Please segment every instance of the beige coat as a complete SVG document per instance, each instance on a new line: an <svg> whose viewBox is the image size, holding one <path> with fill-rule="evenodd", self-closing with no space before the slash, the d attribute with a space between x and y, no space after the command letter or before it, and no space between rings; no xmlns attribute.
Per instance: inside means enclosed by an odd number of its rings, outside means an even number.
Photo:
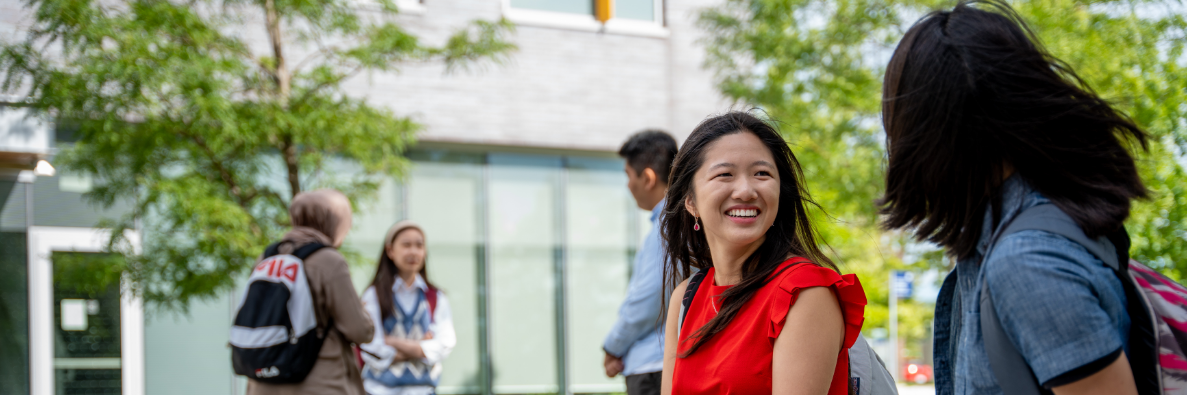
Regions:
<svg viewBox="0 0 1187 395"><path fill-rule="evenodd" d="M353 286L345 258L334 248L323 248L308 257L304 262L312 295L314 299L319 331L325 331L331 319L333 324L326 333L324 342L312 371L303 382L292 384L271 384L258 382L249 378L247 395L292 394L335 394L364 395L361 374L351 348L352 343L367 343L372 339L374 332L372 322ZM316 242L329 246L339 244L344 233L340 221L311 221L297 212L305 202L294 199L293 206L294 224L308 226L297 226L285 236L279 248L279 253L289 253L307 243ZM332 238L324 232L343 233ZM345 228L349 229L350 219L346 217ZM344 211L349 217L350 209L348 204ZM316 214L328 215L325 211Z"/></svg>

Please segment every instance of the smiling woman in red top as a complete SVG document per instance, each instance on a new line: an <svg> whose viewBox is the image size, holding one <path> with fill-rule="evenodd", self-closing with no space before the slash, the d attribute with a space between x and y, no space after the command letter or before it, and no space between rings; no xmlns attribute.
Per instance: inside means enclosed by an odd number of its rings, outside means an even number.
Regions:
<svg viewBox="0 0 1187 395"><path fill-rule="evenodd" d="M865 297L855 275L839 276L833 263L821 252L806 208L810 201L798 162L778 132L767 123L747 113L732 112L706 120L693 131L677 155L671 171L662 230L669 252L664 274L669 288L674 288L667 315L662 394L785 394L840 395L848 393L848 350L861 329ZM683 325L679 325L679 312L691 269L708 270L687 310Z"/></svg>

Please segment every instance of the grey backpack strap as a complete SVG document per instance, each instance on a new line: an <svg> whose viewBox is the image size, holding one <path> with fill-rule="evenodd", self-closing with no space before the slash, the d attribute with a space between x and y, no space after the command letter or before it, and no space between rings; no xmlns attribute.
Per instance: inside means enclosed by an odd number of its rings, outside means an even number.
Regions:
<svg viewBox="0 0 1187 395"><path fill-rule="evenodd" d="M991 369L997 382L1002 389L1004 394L1021 395L1038 395L1050 393L1041 387L1025 359L1007 337L1001 324L990 296L988 287L984 282L980 300L980 321L985 348Z"/></svg>
<svg viewBox="0 0 1187 395"><path fill-rule="evenodd" d="M700 284L704 279L707 270L698 270L690 276L685 292L682 298L681 306L678 317L677 338L679 340L680 333L687 311L699 288Z"/></svg>
<svg viewBox="0 0 1187 395"><path fill-rule="evenodd" d="M1018 215L1002 233L999 239L1010 234L1025 230L1042 230L1062 236L1080 245L1115 271L1120 267L1116 250L1112 243L1108 241L1107 237L1102 236L1096 239L1090 239L1073 219L1053 204L1042 204L1026 210Z"/></svg>
<svg viewBox="0 0 1187 395"><path fill-rule="evenodd" d="M1022 355L1006 335L993 303L987 281L982 284L980 303L981 328L985 347L993 373L1005 394L1031 395L1050 394L1049 390L1043 389ZM1043 204L1025 210L1014 218L1010 224L995 239L993 244L1008 235L1025 230L1042 230L1062 236L1080 245L1115 271L1119 268L1118 257L1112 243L1102 236L1096 240L1088 238L1074 220L1053 204Z"/></svg>

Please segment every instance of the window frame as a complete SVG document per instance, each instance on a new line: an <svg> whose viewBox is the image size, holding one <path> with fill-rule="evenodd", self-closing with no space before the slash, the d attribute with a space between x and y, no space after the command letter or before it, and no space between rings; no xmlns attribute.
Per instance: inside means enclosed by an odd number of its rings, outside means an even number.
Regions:
<svg viewBox="0 0 1187 395"><path fill-rule="evenodd" d="M511 6L511 0L501 0L502 12L504 17L519 25L590 32L602 32L612 34L664 38L670 37L670 33L667 27L664 12L664 0L653 0L655 19L650 21L616 18L609 19L604 26L596 20L592 14L587 15L561 12L516 8Z"/></svg>

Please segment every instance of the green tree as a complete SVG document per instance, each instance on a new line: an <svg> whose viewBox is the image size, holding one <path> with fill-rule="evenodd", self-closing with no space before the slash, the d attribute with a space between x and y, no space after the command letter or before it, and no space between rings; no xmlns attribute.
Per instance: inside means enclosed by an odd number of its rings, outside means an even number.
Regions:
<svg viewBox="0 0 1187 395"><path fill-rule="evenodd" d="M718 86L726 96L738 102L759 107L780 124L804 168L812 194L832 217L817 213L824 238L833 247L845 270L857 273L863 280L869 300L866 327L885 327L888 270L946 268L950 262L939 254L907 254L912 241L907 233L879 231L874 201L883 192L884 134L879 120L882 77L890 53L910 24L930 10L954 5L954 1L922 0L887 1L877 0L727 0L723 5L702 11L699 24L706 30L707 65L716 73ZM1131 255L1178 279L1187 272L1187 177L1175 156L1187 153L1187 73L1183 49L1187 42L1186 9L1180 0L1130 0L1108 1L1054 0L1011 2L1053 54L1069 63L1098 93L1114 102L1154 136L1149 153L1139 155L1142 174L1154 197L1136 204L1127 226L1133 239ZM906 337L924 336L932 311L905 305L901 328Z"/></svg>
<svg viewBox="0 0 1187 395"><path fill-rule="evenodd" d="M438 46L424 43L395 23L396 8L392 0L213 0L161 1L28 0L25 4L34 17L21 39L0 45L1 90L27 99L1 105L34 107L59 120L60 129L72 130L77 141L54 160L67 169L93 175L100 183L86 196L99 206L131 201L133 212L106 225L119 229L143 228L142 253L136 254L118 231L111 241L112 249L126 256L126 269L146 300L159 306L184 309L192 299L210 297L230 289L267 243L277 240L289 222L287 204L300 191L320 187L337 187L356 200L370 195L382 177L399 174L406 165L402 153L420 126L410 119L346 94L341 83L364 72L394 72L408 62L442 62L448 71L480 62L502 62L516 47L507 40L514 28L506 21L473 21ZM247 38L255 29L267 40L256 46Z"/></svg>

